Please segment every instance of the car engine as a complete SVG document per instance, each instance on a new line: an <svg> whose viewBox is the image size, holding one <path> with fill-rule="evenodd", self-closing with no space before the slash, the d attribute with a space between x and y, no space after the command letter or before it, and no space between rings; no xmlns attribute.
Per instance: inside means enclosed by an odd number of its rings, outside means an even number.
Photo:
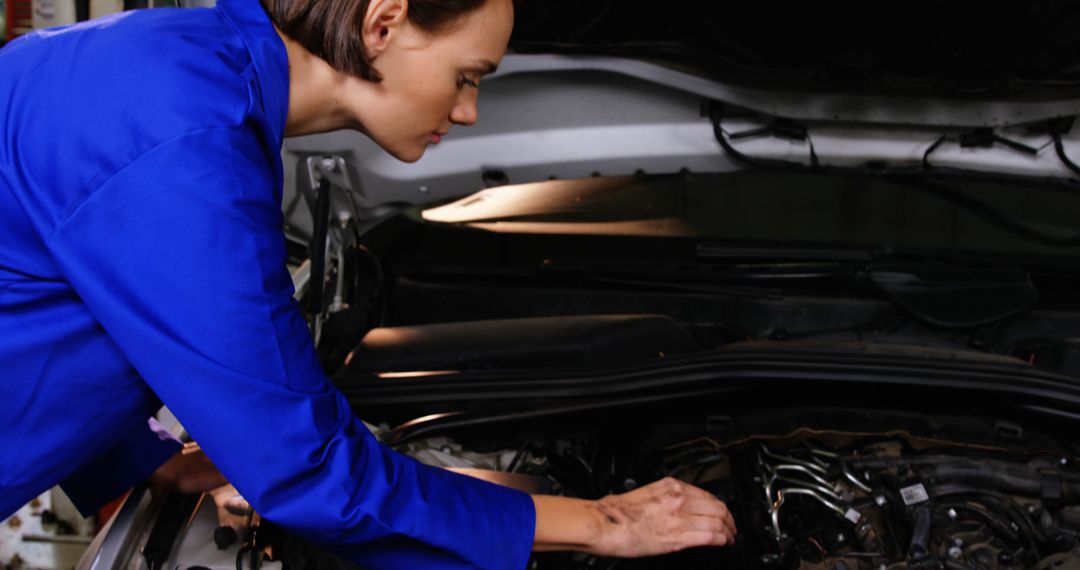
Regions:
<svg viewBox="0 0 1080 570"><path fill-rule="evenodd" d="M676 441L652 440L624 455L589 434L564 439L528 441L516 451L471 457L471 464L524 476L527 487L586 498L627 491L662 477L675 477L710 491L730 506L741 531L733 547L695 550L647 560L601 560L581 554L539 555L534 568L709 568L748 567L810 570L1035 568L1041 570L1080 567L1080 471L1067 459L1051 455L1022 456L1003 449L883 433L859 434L804 429L784 437L763 437L726 441L707 435ZM425 462L439 464L437 456L461 458L470 455L443 437L408 445L408 451Z"/></svg>
<svg viewBox="0 0 1080 570"><path fill-rule="evenodd" d="M731 418L649 424L561 422L555 432L550 423L446 432L397 444L396 448L421 462L527 491L592 499L628 491L664 477L674 477L708 490L729 505L740 531L735 544L722 548L702 548L646 559L613 559L572 552L535 554L531 570L757 568L769 570L985 570L996 569L1071 570L1080 568L1080 472L1070 447L1053 438L1027 432L1017 446L1002 445L996 437L965 439L913 430L911 425L878 430L809 424L795 412L789 413L792 429L756 433L754 426L779 425L776 417L759 417L749 431L732 429ZM202 500L189 511L159 516L159 521L191 520L170 557L160 567L234 567L241 569L349 569L355 567L255 515L228 518L234 532L225 532L221 496ZM998 432L1011 426L997 423Z"/></svg>

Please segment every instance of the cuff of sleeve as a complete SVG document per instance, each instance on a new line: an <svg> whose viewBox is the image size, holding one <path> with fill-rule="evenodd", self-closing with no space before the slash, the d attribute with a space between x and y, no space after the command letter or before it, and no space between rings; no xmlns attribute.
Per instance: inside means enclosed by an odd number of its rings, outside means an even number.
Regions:
<svg viewBox="0 0 1080 570"><path fill-rule="evenodd" d="M162 436L145 423L141 428L132 430L127 438L106 452L80 467L76 472L61 483L62 489L83 516L89 516L136 484L144 480L182 448L182 444L174 439Z"/></svg>
<svg viewBox="0 0 1080 570"><path fill-rule="evenodd" d="M415 463L417 469L426 476L443 480L442 490L448 500L440 506L455 524L444 527L425 529L436 542L456 542L458 555L476 567L495 570L522 570L528 566L535 537L536 518L535 507L530 494L441 469ZM449 533L451 536L437 536L440 532Z"/></svg>

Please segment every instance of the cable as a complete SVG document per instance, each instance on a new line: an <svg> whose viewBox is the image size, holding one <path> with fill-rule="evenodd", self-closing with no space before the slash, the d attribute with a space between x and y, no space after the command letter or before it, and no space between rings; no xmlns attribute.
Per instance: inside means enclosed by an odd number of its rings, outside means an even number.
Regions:
<svg viewBox="0 0 1080 570"><path fill-rule="evenodd" d="M1055 150L1059 158L1067 168L1075 174L1080 175L1080 165L1078 165L1069 158L1065 151L1062 137L1060 133L1053 134Z"/></svg>
<svg viewBox="0 0 1080 570"><path fill-rule="evenodd" d="M862 176L887 177L894 182L929 194L953 203L999 228L1043 244L1062 247L1080 246L1080 232L1068 234L1049 233L1024 220L1006 213L990 204L949 188L921 179L927 167L929 154L944 141L939 138L924 157L923 170L912 172L883 171L865 168L829 167L818 164L811 166L791 161L753 157L739 151L733 147L722 127L723 113L721 105L713 105L708 114L713 124L714 136L727 155L744 164L766 170L775 170L791 172L820 173L849 176ZM952 175L968 174L969 179L992 178L984 173L961 171L951 171ZM1023 177L1015 177L1029 183L1034 181ZM1008 177L995 175L993 178L1007 179Z"/></svg>
<svg viewBox="0 0 1080 570"><path fill-rule="evenodd" d="M981 218L985 221L1000 228L1033 241L1052 246L1067 247L1080 246L1080 233L1058 234L1046 232L1020 218L1012 216L990 204L947 187L929 181L917 179L893 179L898 183L922 191L950 202Z"/></svg>
<svg viewBox="0 0 1080 570"><path fill-rule="evenodd" d="M1038 177L1008 173L988 172L947 167L938 167L928 162L928 155L924 156L924 162L921 168L910 168L896 167L885 170L879 168L857 167L842 167L823 165L816 169L803 163L774 159L761 158L749 156L734 148L726 138L727 132L722 129L722 122L724 118L722 105L714 102L707 108L707 115L713 124L714 136L727 155L741 163L759 168L792 172L814 172L837 175L858 176L887 176L892 179L925 176L927 170L932 170L935 176L943 178L957 178L962 180L995 184L1013 183L1034 186L1047 191L1058 191L1071 193L1080 192L1080 180L1055 176ZM948 139L944 137L933 144L929 152L933 152Z"/></svg>
<svg viewBox="0 0 1080 570"><path fill-rule="evenodd" d="M932 154L943 144L948 140L947 136L943 135L935 141L925 152L922 161L922 168L925 170L931 170L934 168L929 159Z"/></svg>
<svg viewBox="0 0 1080 570"><path fill-rule="evenodd" d="M325 268L329 221L331 183L324 177L319 183L316 207L313 214L314 235L311 244L311 277L309 295L309 309L313 316L321 314L324 307L324 289L326 281Z"/></svg>

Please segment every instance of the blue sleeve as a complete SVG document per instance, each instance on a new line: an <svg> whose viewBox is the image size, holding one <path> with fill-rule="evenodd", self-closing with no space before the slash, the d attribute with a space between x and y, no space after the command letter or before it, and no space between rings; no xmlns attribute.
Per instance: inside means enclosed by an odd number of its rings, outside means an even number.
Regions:
<svg viewBox="0 0 1080 570"><path fill-rule="evenodd" d="M131 363L226 476L263 516L364 566L408 568L525 568L530 553L536 521L529 495L423 465L380 444L352 413L346 400L321 372L306 325L292 296L278 194L265 153L254 135L238 128L197 131L153 148L86 196L48 238L48 246L70 283Z"/></svg>
<svg viewBox="0 0 1080 570"><path fill-rule="evenodd" d="M80 467L76 473L61 482L62 489L83 516L88 517L138 483L144 480L181 449L182 445L179 441L162 438L145 423L132 426L126 438L106 452Z"/></svg>

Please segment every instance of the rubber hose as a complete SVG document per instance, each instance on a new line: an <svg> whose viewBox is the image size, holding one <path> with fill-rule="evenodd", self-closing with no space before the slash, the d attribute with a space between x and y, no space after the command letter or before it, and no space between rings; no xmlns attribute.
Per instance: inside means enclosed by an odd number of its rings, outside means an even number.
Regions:
<svg viewBox="0 0 1080 570"><path fill-rule="evenodd" d="M911 542L909 548L909 557L914 560L920 560L929 556L929 544L932 522L932 514L930 509L926 504L916 508L914 512L915 521L914 522Z"/></svg>
<svg viewBox="0 0 1080 570"><path fill-rule="evenodd" d="M976 464L940 464L938 465L927 465L923 467L925 473L928 478L940 481L960 481L972 484L979 484L995 488L1010 493L1014 493L1029 496L1041 496L1042 484L1041 478L997 470Z"/></svg>

